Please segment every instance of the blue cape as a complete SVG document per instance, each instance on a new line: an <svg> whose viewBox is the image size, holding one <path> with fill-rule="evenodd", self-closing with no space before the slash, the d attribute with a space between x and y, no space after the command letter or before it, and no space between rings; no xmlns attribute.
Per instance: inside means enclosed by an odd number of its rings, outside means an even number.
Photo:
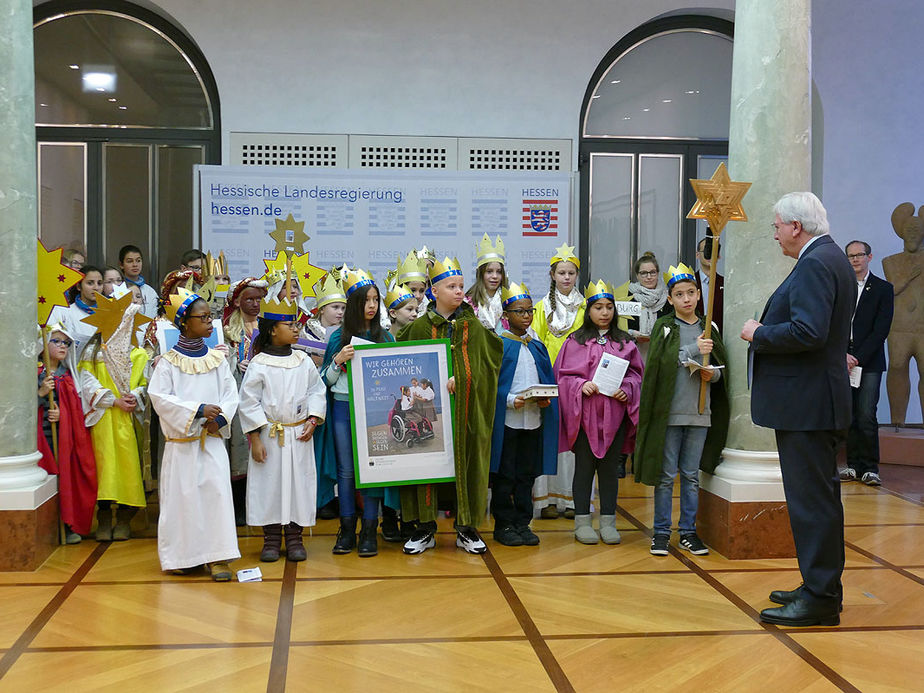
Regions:
<svg viewBox="0 0 924 693"><path fill-rule="evenodd" d="M492 442L490 468L491 472L496 472L499 467L503 445L507 401L520 352L521 341L509 337L503 336L503 355L498 384ZM557 458L559 427L559 408L557 398L552 398L550 406L541 410L542 422L542 438L540 459L536 460L535 471L537 475L553 475L557 473ZM545 384L555 384L551 361L546 348L540 340L532 339L525 345L535 360L540 383Z"/></svg>

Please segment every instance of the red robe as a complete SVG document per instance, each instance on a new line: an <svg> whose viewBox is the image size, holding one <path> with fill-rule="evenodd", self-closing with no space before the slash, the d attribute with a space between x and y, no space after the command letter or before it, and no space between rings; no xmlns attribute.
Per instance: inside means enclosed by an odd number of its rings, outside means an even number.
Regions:
<svg viewBox="0 0 924 693"><path fill-rule="evenodd" d="M46 413L45 407L40 406L38 410L38 450L43 455L38 465L50 473L58 476L58 488L61 518L74 532L83 535L89 534L97 497L97 479L96 464L89 430L85 427L82 403L70 371L55 377L55 400L60 413L57 429L58 456L56 460L43 431L42 423Z"/></svg>

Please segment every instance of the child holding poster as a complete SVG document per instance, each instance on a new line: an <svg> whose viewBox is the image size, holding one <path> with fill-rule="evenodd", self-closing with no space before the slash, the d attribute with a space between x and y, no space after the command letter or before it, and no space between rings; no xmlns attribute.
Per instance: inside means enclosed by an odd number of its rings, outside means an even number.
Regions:
<svg viewBox="0 0 924 693"><path fill-rule="evenodd" d="M342 327L332 333L328 342L321 374L329 388L332 399L330 415L332 426L325 427L328 438L324 444L333 444L337 459L337 480L340 508L340 527L332 553L337 554L349 554L357 544L356 531L355 476L350 415L349 390L346 364L354 355L353 337L372 342L394 342L394 337L381 327L379 292L372 277L364 270L354 269L349 272L345 280L347 301ZM361 493L363 504L362 524L358 542L358 555L363 558L377 555L377 531L380 499L385 495L382 489L363 489Z"/></svg>
<svg viewBox="0 0 924 693"><path fill-rule="evenodd" d="M676 268L671 266L667 283L668 299L674 312L654 322L643 385L640 413L641 422L635 456L636 481L655 487L653 534L650 553L654 555L668 555L671 530L672 497L675 479L680 474L680 490L679 547L697 556L710 552L697 534L695 521L698 507L699 469L713 473L725 443L729 419L729 407L723 378L719 386L708 385L703 413L699 411L700 382L717 383L723 371L717 368L688 369L684 362L701 361L702 355L712 353L712 363L719 365L727 363L727 355L718 329L713 324L712 339L704 339L704 319L695 315L700 293L693 269L682 264Z"/></svg>
<svg viewBox="0 0 924 693"><path fill-rule="evenodd" d="M559 387L560 423L559 451L572 450L575 455L575 469L572 489L575 507L575 538L582 543L595 544L602 540L608 544L618 544L621 540L615 521L618 487L618 464L620 453L632 450L639 418L639 403L643 365L638 349L626 333L618 329L613 287L600 280L589 285L585 291L587 306L582 326L566 339L554 368ZM620 384L610 396L602 394L594 376L605 354L628 361L628 367ZM600 534L591 526L590 501L595 474L597 478L600 497Z"/></svg>
<svg viewBox="0 0 924 693"><path fill-rule="evenodd" d="M254 353L244 377L240 393L239 414L243 431L249 436L251 456L248 472L247 503L247 521L249 526L262 526L265 535L260 561L273 562L279 559L283 530L287 560L304 561L307 556L302 537L302 528L315 525L317 488L313 434L326 415L326 388L307 353L291 348L299 339L298 306L287 299L263 300L259 316L259 333L255 340Z"/></svg>
<svg viewBox="0 0 924 693"><path fill-rule="evenodd" d="M491 455L491 471L492 489L491 512L495 519L494 540L508 546L539 545L539 537L528 527L533 515L532 490L535 479L540 473L554 474L558 444L558 402L547 397L526 399L521 393L537 384L555 384L551 361L544 344L528 336L527 331L533 320L533 304L526 286L512 282L502 292L504 316L510 328L503 333L503 358L499 375Z"/></svg>
<svg viewBox="0 0 924 693"><path fill-rule="evenodd" d="M484 519L487 494L491 439L494 417L497 383L503 349L500 337L481 323L471 307L464 303L462 272L458 260L447 258L428 269L433 297L425 314L403 328L399 334L399 341L430 339L448 339L452 346L454 376L447 382L448 393L456 394L454 414L454 445L457 511L456 520L457 546L470 553L484 553L487 547L476 530ZM420 524L403 548L406 554L418 554L435 546L438 485L401 486L402 517L407 522L416 521Z"/></svg>
<svg viewBox="0 0 924 693"><path fill-rule="evenodd" d="M537 304L532 329L547 348L553 365L567 337L584 322L585 299L576 286L580 261L574 253L574 247L565 244L557 249L550 261L550 285L548 294ZM561 512L568 519L574 518L574 503L571 492L574 473L574 454L569 450L558 454L557 474L538 476L533 489L533 502L542 519L556 519Z"/></svg>

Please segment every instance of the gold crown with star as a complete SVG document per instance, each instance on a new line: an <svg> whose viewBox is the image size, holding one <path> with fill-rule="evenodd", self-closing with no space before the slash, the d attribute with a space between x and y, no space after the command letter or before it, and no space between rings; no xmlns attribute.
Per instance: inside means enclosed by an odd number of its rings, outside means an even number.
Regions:
<svg viewBox="0 0 924 693"><path fill-rule="evenodd" d="M663 275L669 292L673 285L682 280L693 281L695 282L695 274L693 269L681 262L677 267L671 265L668 272Z"/></svg>
<svg viewBox="0 0 924 693"><path fill-rule="evenodd" d="M416 251L412 250L408 254L403 261L399 262L396 272L397 272L396 280L398 284L405 284L410 281L423 281L425 284L428 278L426 260L420 257Z"/></svg>
<svg viewBox="0 0 924 693"><path fill-rule="evenodd" d="M286 298L279 300L276 299L270 300L266 297L261 300L260 307L260 311L258 317L262 319L287 322L297 320L299 309L297 303Z"/></svg>
<svg viewBox="0 0 924 693"><path fill-rule="evenodd" d="M603 298L607 298L611 300L615 300L616 289L612 284L600 279L596 282L592 282L588 284L584 292L585 299L589 302Z"/></svg>
<svg viewBox="0 0 924 693"><path fill-rule="evenodd" d="M580 268L580 262L576 255L574 254L575 246L569 246L566 244L563 245L555 249L555 253L550 260L550 265L556 264L557 262L566 261L573 263L578 268Z"/></svg>
<svg viewBox="0 0 924 693"><path fill-rule="evenodd" d="M507 287L501 287L501 298L503 307L506 308L509 304L521 299L527 298L531 298L529 291L525 283L517 283L511 281Z"/></svg>
<svg viewBox="0 0 924 693"><path fill-rule="evenodd" d="M181 286L177 288L176 293L171 294L169 298L169 302L164 304L166 318L176 326L180 327L181 321L192 304L201 297L197 294Z"/></svg>
<svg viewBox="0 0 924 693"><path fill-rule="evenodd" d="M492 244L487 233L485 233L477 249L477 268L492 262L498 262L505 265L505 247L503 241L500 236L496 236L496 242Z"/></svg>
<svg viewBox="0 0 924 693"><path fill-rule="evenodd" d="M374 279L372 275L363 269L357 268L353 268L347 272L344 282L344 286L347 298L355 291L360 288L374 284Z"/></svg>
<svg viewBox="0 0 924 693"><path fill-rule="evenodd" d="M389 291L386 294L384 301L387 309L396 309L402 304L411 299L415 298L412 292L404 285L399 284Z"/></svg>
<svg viewBox="0 0 924 693"><path fill-rule="evenodd" d="M314 287L316 299L316 308L319 309L331 303L346 302L346 296L344 292L343 284L340 278L339 271L325 275Z"/></svg>
<svg viewBox="0 0 924 693"><path fill-rule="evenodd" d="M461 276L463 275L459 261L455 258L450 259L447 255L443 261L436 261L433 266L428 269L428 274L431 284L435 284L442 280L452 276Z"/></svg>

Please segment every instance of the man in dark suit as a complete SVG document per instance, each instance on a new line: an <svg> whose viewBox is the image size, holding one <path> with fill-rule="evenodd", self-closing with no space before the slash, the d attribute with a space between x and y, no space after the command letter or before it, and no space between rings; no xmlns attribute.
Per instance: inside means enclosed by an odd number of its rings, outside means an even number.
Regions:
<svg viewBox="0 0 924 693"><path fill-rule="evenodd" d="M778 241L784 254L797 259L796 266L768 300L760 321L747 320L740 336L751 343L752 375L751 411L754 424L775 429L784 487L803 585L792 591L773 591L769 599L784 606L762 610L761 621L791 626L838 625L842 593L841 579L844 563L843 513L836 462L836 447L851 422L851 398L846 361L851 319L856 303L856 284L853 272L843 252L828 234L826 211L814 193L788 193L775 204L774 239Z"/></svg>
<svg viewBox="0 0 924 693"><path fill-rule="evenodd" d="M847 467L840 472L841 481L860 481L871 486L881 486L879 471L879 443L877 410L882 374L886 369L884 344L891 328L894 295L892 285L868 271L872 256L871 248L866 242L857 240L847 244L845 251L855 274L858 290L858 300L852 324L850 345L847 360L849 370L860 368L859 386L852 388L853 416L847 439Z"/></svg>
<svg viewBox="0 0 924 693"><path fill-rule="evenodd" d="M696 281L697 287L700 291L700 298L697 304L698 314L705 316L707 303L709 294L714 293L713 314L713 321L722 333L723 327L724 285L724 277L717 273L715 277L714 288L709 284L709 275L712 264L720 259L720 244L718 240L713 238L711 230L707 226L707 236L698 242L696 256L699 266L699 270L696 274Z"/></svg>

